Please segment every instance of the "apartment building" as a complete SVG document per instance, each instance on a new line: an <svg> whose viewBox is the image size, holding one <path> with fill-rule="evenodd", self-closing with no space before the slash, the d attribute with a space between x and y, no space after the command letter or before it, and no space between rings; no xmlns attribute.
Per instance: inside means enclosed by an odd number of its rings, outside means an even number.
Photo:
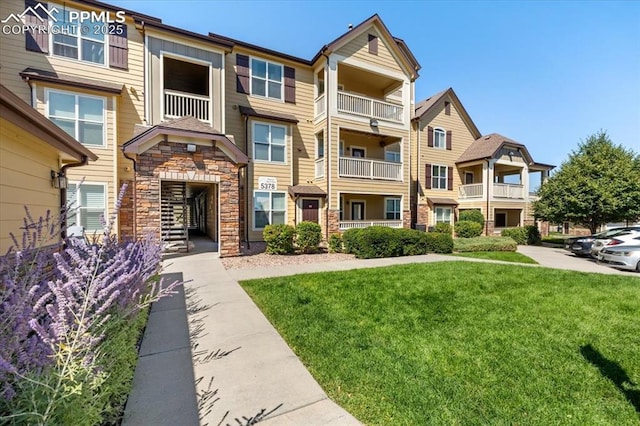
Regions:
<svg viewBox="0 0 640 426"><path fill-rule="evenodd" d="M324 45L312 59L300 58L213 33L199 34L164 24L162 20L92 0L78 0L63 3L9 0L0 3L0 17L24 13L24 23L57 25L67 31L41 32L32 27L22 34L3 35L0 76L4 85L96 154L99 159L84 168L69 170L69 197L82 207L75 220L88 234L98 229L100 216L110 217L121 184L128 183L116 229L122 236L137 237L150 232L161 238L167 249L189 249L189 236L198 232L216 241L221 256L237 256L242 242L261 241L264 225L312 220L320 224L325 236L348 229L377 225L394 227L429 226L438 221L453 221L459 208L480 208L502 221L502 209L525 209L512 203L488 210L482 201L500 198L495 182L489 194L471 195L471 187L516 170L500 155L481 172L484 158L467 158L463 155L481 140L481 135L451 89L416 105L414 94L420 65L404 42L393 36L377 14ZM515 218L506 213L504 225L515 224Z"/></svg>
<svg viewBox="0 0 640 426"><path fill-rule="evenodd" d="M531 204L535 196L531 191L531 175L539 174L537 181L541 182L548 178L548 173L554 166L535 162L526 147L522 144L496 133L483 136L476 126L453 90L449 88L417 104L414 120L415 140L412 146L414 152L412 168L416 182L414 194L415 206L415 223L429 228L440 222L454 224L460 211L468 209L480 210L485 218L485 235L499 234L505 228L535 224ZM548 232L546 223L543 231Z"/></svg>

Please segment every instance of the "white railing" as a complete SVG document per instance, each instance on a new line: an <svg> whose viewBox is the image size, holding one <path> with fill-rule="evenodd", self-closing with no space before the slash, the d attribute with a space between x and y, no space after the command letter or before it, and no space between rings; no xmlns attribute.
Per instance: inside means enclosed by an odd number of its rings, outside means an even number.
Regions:
<svg viewBox="0 0 640 426"><path fill-rule="evenodd" d="M338 111L388 121L399 123L403 123L403 106L385 102L362 96L342 92L338 91Z"/></svg>
<svg viewBox="0 0 640 426"><path fill-rule="evenodd" d="M360 220L358 221L340 221L339 224L341 230L356 228L365 228L371 226L381 226L393 228L402 228L404 223L400 220Z"/></svg>
<svg viewBox="0 0 640 426"><path fill-rule="evenodd" d="M323 178L325 174L325 163L324 158L320 158L315 160L315 178Z"/></svg>
<svg viewBox="0 0 640 426"><path fill-rule="evenodd" d="M210 117L210 97L199 95L169 90L164 90L164 116L167 118L177 118L187 116L192 116L202 121L211 122Z"/></svg>
<svg viewBox="0 0 640 426"><path fill-rule="evenodd" d="M484 184L480 183L475 184L471 184L461 185L459 188L459 198L463 199L470 198L479 198L483 197L483 190Z"/></svg>
<svg viewBox="0 0 640 426"><path fill-rule="evenodd" d="M349 177L373 179L399 181L403 181L402 170L402 163L380 161L357 158L343 157L339 157L339 175L342 177Z"/></svg>
<svg viewBox="0 0 640 426"><path fill-rule="evenodd" d="M524 186L522 185L509 184L499 183L493 183L493 197L497 198L520 199L524 199Z"/></svg>
<svg viewBox="0 0 640 426"><path fill-rule="evenodd" d="M325 101L325 94L322 94L316 98L314 102L315 104L315 117L317 117L321 115L326 112Z"/></svg>

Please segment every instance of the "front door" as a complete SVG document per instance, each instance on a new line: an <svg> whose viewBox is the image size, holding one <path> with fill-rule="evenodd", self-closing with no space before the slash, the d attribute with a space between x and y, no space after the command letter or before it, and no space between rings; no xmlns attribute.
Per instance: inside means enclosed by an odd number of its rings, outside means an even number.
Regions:
<svg viewBox="0 0 640 426"><path fill-rule="evenodd" d="M351 205L351 220L364 220L364 203L362 202L352 202Z"/></svg>
<svg viewBox="0 0 640 426"><path fill-rule="evenodd" d="M352 157L364 158L365 156L365 150L361 148L355 148L351 147Z"/></svg>
<svg viewBox="0 0 640 426"><path fill-rule="evenodd" d="M496 213L495 216L495 227L501 228L507 226L506 213Z"/></svg>
<svg viewBox="0 0 640 426"><path fill-rule="evenodd" d="M318 223L318 217L319 201L311 199L302 199L302 217L303 221L308 221Z"/></svg>

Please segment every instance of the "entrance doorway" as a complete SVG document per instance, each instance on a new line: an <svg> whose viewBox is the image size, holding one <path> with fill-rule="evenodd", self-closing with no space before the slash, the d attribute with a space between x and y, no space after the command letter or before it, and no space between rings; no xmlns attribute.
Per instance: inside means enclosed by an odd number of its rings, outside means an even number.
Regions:
<svg viewBox="0 0 640 426"><path fill-rule="evenodd" d="M302 199L302 220L317 223L319 222L319 200L311 199Z"/></svg>
<svg viewBox="0 0 640 426"><path fill-rule="evenodd" d="M360 201L354 201L356 202L351 202L351 220L364 220L365 212L365 203Z"/></svg>

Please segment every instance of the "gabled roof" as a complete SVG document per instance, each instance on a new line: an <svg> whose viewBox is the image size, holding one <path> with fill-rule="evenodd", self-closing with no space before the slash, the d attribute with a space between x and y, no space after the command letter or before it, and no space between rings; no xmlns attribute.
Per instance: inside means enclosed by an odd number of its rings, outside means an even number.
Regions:
<svg viewBox="0 0 640 426"><path fill-rule="evenodd" d="M527 149L526 146L514 140L496 133L492 133L475 140L459 158L456 162L457 164L477 160L495 158L496 154L505 146L511 147L520 151L528 164L536 165L542 168L553 168L554 166L539 163L535 163Z"/></svg>
<svg viewBox="0 0 640 426"><path fill-rule="evenodd" d="M99 159L96 155L28 104L21 99L2 84L0 84L0 116L16 125L26 131L32 134L61 152L63 156L80 162L86 158L93 161Z"/></svg>
<svg viewBox="0 0 640 426"><path fill-rule="evenodd" d="M434 110L444 108L444 103L446 99L450 99L451 102L453 102L456 109L463 119L474 136L478 138L482 135L452 88L448 88L424 100L417 103L413 120L419 120L428 113Z"/></svg>
<svg viewBox="0 0 640 426"><path fill-rule="evenodd" d="M369 26L373 25L377 26L381 33L388 41L392 48L394 48L401 58L405 60L414 80L419 76L418 73L421 67L414 55L409 51L408 47L404 41L392 35L378 14L374 14L369 18L351 29L323 47L312 59L310 63L314 63L323 55L335 51L365 31Z"/></svg>
<svg viewBox="0 0 640 426"><path fill-rule="evenodd" d="M160 135L175 136L213 141L222 143L219 146L225 153L237 163L242 164L248 164L248 157L236 146L231 137L223 134L197 119L193 117L188 116L172 120L167 121L144 130L136 135L131 139L123 144L122 149L125 153L141 154L147 150L149 146L145 147L144 145Z"/></svg>

